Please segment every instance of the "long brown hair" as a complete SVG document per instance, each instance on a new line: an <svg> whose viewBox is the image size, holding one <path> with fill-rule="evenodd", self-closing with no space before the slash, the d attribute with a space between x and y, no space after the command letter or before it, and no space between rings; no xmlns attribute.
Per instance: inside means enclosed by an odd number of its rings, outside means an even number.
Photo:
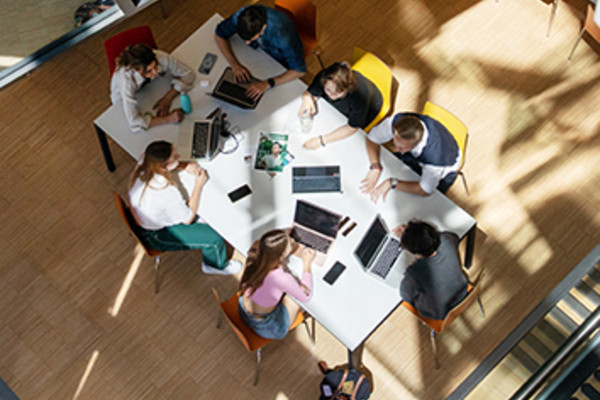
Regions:
<svg viewBox="0 0 600 400"><path fill-rule="evenodd" d="M167 181L167 186L175 183L174 182L170 172L165 169L167 162L173 151L173 147L171 143L162 140L150 143L146 148L142 162L136 166L130 177L129 188L131 189L135 183L136 180L139 179L146 184L146 187L155 174L163 175Z"/></svg>
<svg viewBox="0 0 600 400"><path fill-rule="evenodd" d="M290 241L287 231L277 229L265 233L251 248L248 255L244 272L240 284L240 290L244 291L249 288L251 294L262 285L265 278L269 272L280 266L284 254Z"/></svg>
<svg viewBox="0 0 600 400"><path fill-rule="evenodd" d="M134 44L136 45L131 45L124 49L117 59L116 62L118 68L131 68L137 70L145 70L148 65L157 60L155 53L150 47L145 44Z"/></svg>
<svg viewBox="0 0 600 400"><path fill-rule="evenodd" d="M352 92L358 87L357 79L350 66L347 62L336 62L323 70L323 74L321 77L321 83L324 87L327 81L331 81L335 86L338 92Z"/></svg>

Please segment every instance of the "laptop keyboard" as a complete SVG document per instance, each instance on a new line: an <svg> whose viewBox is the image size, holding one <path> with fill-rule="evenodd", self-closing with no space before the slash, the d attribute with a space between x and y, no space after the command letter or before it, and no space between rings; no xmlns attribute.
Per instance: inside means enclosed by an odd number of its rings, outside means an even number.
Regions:
<svg viewBox="0 0 600 400"><path fill-rule="evenodd" d="M194 123L192 154L192 158L201 158L206 157L207 153L207 148L210 125L207 123Z"/></svg>
<svg viewBox="0 0 600 400"><path fill-rule="evenodd" d="M319 252L323 253L327 253L332 241L324 238L313 233L307 230L295 226L292 231L291 235L294 240Z"/></svg>
<svg viewBox="0 0 600 400"><path fill-rule="evenodd" d="M395 260L402 250L399 240L394 238L390 238L387 242L385 246L381 251L378 257L371 267L370 271L375 274L382 278L386 278Z"/></svg>
<svg viewBox="0 0 600 400"><path fill-rule="evenodd" d="M230 96L242 102L250 105L254 104L254 100L246 96L246 89L224 80L221 84L220 90L221 92Z"/></svg>
<svg viewBox="0 0 600 400"><path fill-rule="evenodd" d="M320 178L293 178L293 187L292 189L294 193L317 192L323 192L340 191L340 182L339 177L324 177Z"/></svg>

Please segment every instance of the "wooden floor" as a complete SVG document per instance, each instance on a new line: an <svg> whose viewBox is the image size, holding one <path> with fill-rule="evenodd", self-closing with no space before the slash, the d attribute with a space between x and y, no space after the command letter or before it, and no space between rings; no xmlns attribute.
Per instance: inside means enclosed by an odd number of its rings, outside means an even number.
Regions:
<svg viewBox="0 0 600 400"><path fill-rule="evenodd" d="M209 290L214 285L224 297L235 290L238 278L205 276L199 269L200 261L192 254L167 254L163 260L164 271L161 292L154 296L152 262L146 257L142 261L115 208L111 191L124 193L134 161L114 144L112 148L118 170L111 174L106 171L91 123L109 104L109 81L102 41L125 28L149 23L161 48L171 51L215 12L228 15L246 2L235 0L163 0L171 15L163 21L157 5L75 46L0 92L0 167L3 171L0 198L1 250L0 255L0 375L22 399L316 399L320 378L315 361L322 358L332 365L345 362L346 350L320 326L314 348L301 328L281 343L274 343L265 350L260 385L252 387L254 357L243 349L229 329L215 329L217 310ZM540 0L360 0L318 0L321 49L326 62L349 59L354 45L370 50L389 64L400 83L395 109L419 111L428 99L449 109L465 122L471 132L465 170L472 193L468 197L459 183L451 189L448 196L474 216L480 229L474 265L486 268L483 301L488 315L483 320L474 306L443 335L440 345L442 369L434 371L427 333L404 309L398 309L367 343L363 361L376 377L373 399L443 399L600 240L600 124L600 59L587 39L581 43L571 64L566 59L580 27L586 5L584 0L561 1L550 37L545 37L550 10L549 2ZM309 60L309 79L318 71L315 59ZM500 381L489 393L504 398Z"/></svg>

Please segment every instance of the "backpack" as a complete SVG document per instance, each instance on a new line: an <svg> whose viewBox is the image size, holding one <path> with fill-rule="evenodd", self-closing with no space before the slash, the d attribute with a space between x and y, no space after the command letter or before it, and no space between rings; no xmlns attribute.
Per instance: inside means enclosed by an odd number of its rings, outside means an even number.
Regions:
<svg viewBox="0 0 600 400"><path fill-rule="evenodd" d="M320 385L321 395L318 400L365 400L370 397L371 391L370 383L366 376L358 370L344 366L331 369L327 368L326 364L321 361L319 366L324 375Z"/></svg>

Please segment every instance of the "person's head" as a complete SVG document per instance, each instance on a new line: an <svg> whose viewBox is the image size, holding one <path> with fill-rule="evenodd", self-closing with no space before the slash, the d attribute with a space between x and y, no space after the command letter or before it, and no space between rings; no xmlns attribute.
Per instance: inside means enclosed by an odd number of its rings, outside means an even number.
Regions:
<svg viewBox="0 0 600 400"><path fill-rule="evenodd" d="M282 147L280 143L278 142L273 142L271 149L271 154L276 155L276 156L280 154L282 150Z"/></svg>
<svg viewBox="0 0 600 400"><path fill-rule="evenodd" d="M440 244L440 235L436 229L431 225L425 222L416 220L411 220L406 226L401 238L401 245L411 253L427 258L433 255L437 250Z"/></svg>
<svg viewBox="0 0 600 400"><path fill-rule="evenodd" d="M343 98L346 94L355 90L357 86L357 79L350 66L347 62L336 62L325 69L321 78L321 83L327 96L333 100Z"/></svg>
<svg viewBox="0 0 600 400"><path fill-rule="evenodd" d="M261 286L268 273L279 266L285 257L292 253L292 241L287 230L276 229L265 233L260 239L258 243L258 248L251 250L248 256L244 273L241 280L240 287L243 290L250 288L252 293Z"/></svg>
<svg viewBox="0 0 600 400"><path fill-rule="evenodd" d="M249 6L242 11L238 17L237 32L240 37L248 44L259 38L264 32L266 28L267 16L265 11L261 7L255 6Z"/></svg>
<svg viewBox="0 0 600 400"><path fill-rule="evenodd" d="M146 183L150 181L155 174L163 175L169 183L173 183L170 175L171 171L175 170L179 164L179 156L170 142L160 140L150 143L145 150L142 162L137 166L132 175L130 185L131 187L139 177L139 179Z"/></svg>
<svg viewBox="0 0 600 400"><path fill-rule="evenodd" d="M145 78L154 78L158 76L158 64L156 56L153 50L148 46L144 44L136 44L127 47L120 55L117 60L117 67L130 68L135 70L141 74Z"/></svg>
<svg viewBox="0 0 600 400"><path fill-rule="evenodd" d="M394 134L393 139L394 148L396 152L405 153L410 151L415 147L416 147L421 140L424 133L424 129L422 123L416 116L410 115L406 115L400 119L394 124L393 129Z"/></svg>

